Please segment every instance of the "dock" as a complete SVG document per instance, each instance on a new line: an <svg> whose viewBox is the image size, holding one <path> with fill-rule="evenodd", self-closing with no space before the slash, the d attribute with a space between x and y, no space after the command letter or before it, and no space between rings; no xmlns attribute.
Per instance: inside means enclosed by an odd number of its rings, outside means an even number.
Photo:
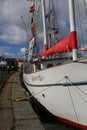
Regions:
<svg viewBox="0 0 87 130"><path fill-rule="evenodd" d="M17 72L10 76L10 77L7 81L0 94L0 130L45 130L42 124L38 118L38 117L34 111L28 99L30 98L28 94L26 92L22 87L19 79L19 72Z"/></svg>

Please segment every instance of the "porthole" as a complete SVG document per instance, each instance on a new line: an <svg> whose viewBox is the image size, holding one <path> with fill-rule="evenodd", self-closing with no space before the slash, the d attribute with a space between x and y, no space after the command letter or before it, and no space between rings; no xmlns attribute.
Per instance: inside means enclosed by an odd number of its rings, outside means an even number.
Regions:
<svg viewBox="0 0 87 130"><path fill-rule="evenodd" d="M45 95L43 94L42 95L45 99Z"/></svg>

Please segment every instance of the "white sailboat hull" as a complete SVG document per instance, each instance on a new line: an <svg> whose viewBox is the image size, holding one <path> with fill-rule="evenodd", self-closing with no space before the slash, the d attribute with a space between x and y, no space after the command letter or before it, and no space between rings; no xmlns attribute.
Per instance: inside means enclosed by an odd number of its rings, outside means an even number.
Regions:
<svg viewBox="0 0 87 130"><path fill-rule="evenodd" d="M86 73L87 68L87 64L78 62L73 62L62 65L43 70L33 73L30 74L26 73L23 74L24 81L28 89L33 96L49 111L54 115L64 121L70 124L74 125L83 129L87 129L87 71Z"/></svg>

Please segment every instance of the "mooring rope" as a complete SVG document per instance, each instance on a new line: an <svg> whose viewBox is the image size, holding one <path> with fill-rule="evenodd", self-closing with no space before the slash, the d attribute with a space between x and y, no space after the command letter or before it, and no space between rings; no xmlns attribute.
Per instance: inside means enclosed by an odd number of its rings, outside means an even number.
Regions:
<svg viewBox="0 0 87 130"><path fill-rule="evenodd" d="M80 88L77 85L75 85L75 83L72 82L72 80L67 76L64 77L65 77L58 81L55 84L52 84L52 85L48 86L47 87L46 86L42 85L43 87L46 87L46 88L43 89L40 91L30 96L29 99L31 98L38 95L39 94L47 90L47 89L49 89L55 86L54 85L56 86L57 85L59 86L60 85L64 86L64 84L66 84L65 87L67 86L68 87L69 95L70 95L71 103L72 103L73 109L78 123L79 123L79 119L78 119L77 111L76 111L75 104L74 104L73 98L70 89L71 86L75 86L73 87L78 94L86 104L87 102L84 98L80 93L78 90L80 90L82 94L83 93L84 95L87 96L87 94ZM64 80L67 82L63 84L63 83L60 82ZM60 83L58 84L58 83ZM78 88L76 89L76 88ZM79 89L77 90L77 89Z"/></svg>
<svg viewBox="0 0 87 130"><path fill-rule="evenodd" d="M30 97L30 98L39 94L45 91L50 88L54 87L55 86L50 86L49 88L47 85L47 87L43 89L37 93L33 94L34 95ZM64 78L56 82L55 84L60 82L64 80L65 78L64 76Z"/></svg>

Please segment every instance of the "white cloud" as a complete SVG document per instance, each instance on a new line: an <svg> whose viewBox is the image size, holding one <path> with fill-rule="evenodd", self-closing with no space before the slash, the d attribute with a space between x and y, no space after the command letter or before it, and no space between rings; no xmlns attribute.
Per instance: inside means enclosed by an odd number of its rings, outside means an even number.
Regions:
<svg viewBox="0 0 87 130"><path fill-rule="evenodd" d="M0 52L5 51L5 50L8 51L10 50L10 47L8 46L2 46L4 47L0 47Z"/></svg>
<svg viewBox="0 0 87 130"><path fill-rule="evenodd" d="M11 57L15 57L15 54L10 52L10 47L0 47L0 56Z"/></svg>
<svg viewBox="0 0 87 130"><path fill-rule="evenodd" d="M15 56L15 54L13 53L5 52L4 55L5 57L9 57L14 58Z"/></svg>
<svg viewBox="0 0 87 130"><path fill-rule="evenodd" d="M26 48L21 48L20 51L23 55L24 54L26 50Z"/></svg>
<svg viewBox="0 0 87 130"><path fill-rule="evenodd" d="M2 34L1 36L0 34L0 39L7 41L12 44L18 44L26 41L26 34L24 30L22 28L15 25L10 25L12 26L8 25L4 25L3 29L2 27L1 29L3 33Z"/></svg>
<svg viewBox="0 0 87 130"><path fill-rule="evenodd" d="M26 1L28 0L0 0L0 39L5 41L11 44L20 44L26 41L27 36L23 26L22 23L20 16L24 16L23 17L26 23L27 29L29 29L29 12L28 14L29 10L29 2ZM59 26L59 35L58 35L61 40L61 36L63 36L67 35L66 32L67 34L69 30L69 26L67 21L65 20L68 19L68 0L66 0L66 2L63 0L58 1L56 0L55 5L55 6L58 11L56 15L57 17L57 23L59 24L58 28ZM83 11L85 11L84 9L83 0L78 0L79 4L80 12L83 18L84 20L84 16L82 14L86 12ZM83 20L79 20L77 21L82 21L82 28L84 28L83 33L84 33L84 37L85 37L87 31L87 27L83 26L86 25L87 20L86 18L83 25ZM85 38L84 39L85 44L87 40L87 37ZM75 1L76 3L76 8L77 6L77 1ZM85 0L86 4L87 4L87 1ZM19 51L23 52L23 50L21 50ZM78 10L79 9L75 10L78 11ZM79 14L76 15L79 16ZM2 52L1 50L0 54ZM66 12L67 9L67 14ZM57 1L57 5L56 3ZM87 5L85 6L87 7ZM67 22L64 22L65 21Z"/></svg>
<svg viewBox="0 0 87 130"><path fill-rule="evenodd" d="M16 44L20 44L21 42L25 42L26 40L26 33L22 24L22 22L20 16L23 16L26 22L26 26L28 26L27 21L30 21L26 19L30 18L28 16L28 9L29 3L25 0L3 0L3 1L1 0L0 3L0 32L2 32L1 36L0 34L0 39L7 41L9 43Z"/></svg>

